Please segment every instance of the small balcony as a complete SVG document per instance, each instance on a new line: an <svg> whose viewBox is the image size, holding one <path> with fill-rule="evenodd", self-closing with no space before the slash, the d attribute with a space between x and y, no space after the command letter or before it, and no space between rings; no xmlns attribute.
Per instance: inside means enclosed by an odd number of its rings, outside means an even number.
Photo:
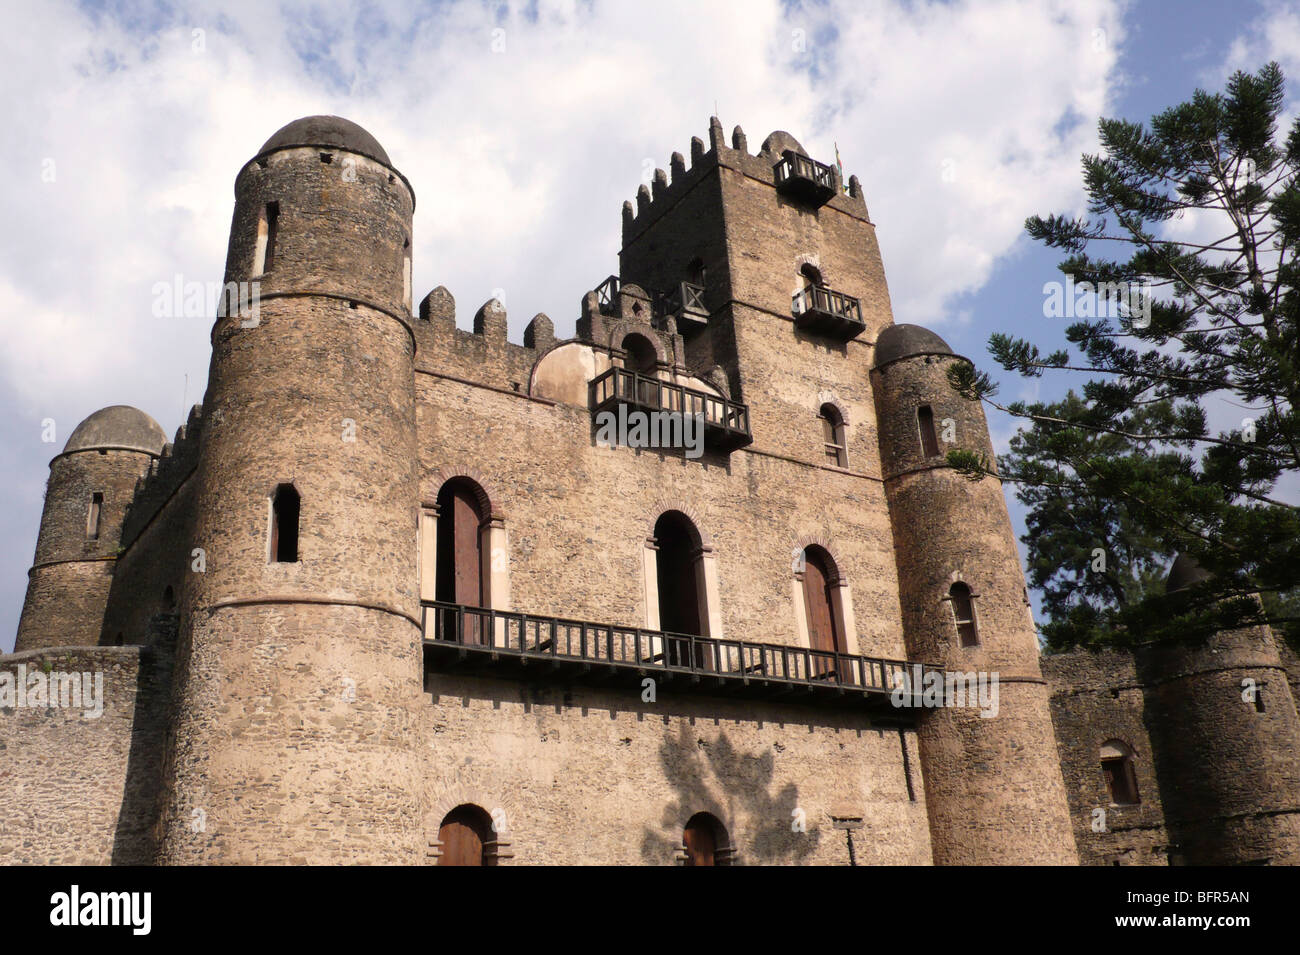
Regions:
<svg viewBox="0 0 1300 955"><path fill-rule="evenodd" d="M703 302L704 287L681 281L676 288L665 297L664 304L665 312L676 318L679 331L688 328L702 328L707 324L709 313Z"/></svg>
<svg viewBox="0 0 1300 955"><path fill-rule="evenodd" d="M859 299L821 286L809 286L793 296L792 308L796 328L817 333L840 340L854 339L865 330Z"/></svg>
<svg viewBox="0 0 1300 955"><path fill-rule="evenodd" d="M621 288L621 282L619 277L615 275L610 275L595 288L600 311L606 315L614 315L617 310L618 295Z"/></svg>
<svg viewBox="0 0 1300 955"><path fill-rule="evenodd" d="M695 417L703 423L705 447L719 451L729 451L752 443L747 405L741 403L645 375L623 368L612 368L589 382L589 401L593 415L603 411L617 411L620 406L648 412L664 412Z"/></svg>
<svg viewBox="0 0 1300 955"><path fill-rule="evenodd" d="M638 692L647 675L679 692L771 699L776 701L864 709L908 723L914 718L915 707L895 705L895 689L909 677L915 683L917 665L923 673L941 669L935 666L732 639L719 639L482 608L430 600L421 604L425 671L459 670L564 682L617 683ZM909 704L916 702L910 694L903 698Z"/></svg>
<svg viewBox="0 0 1300 955"><path fill-rule="evenodd" d="M774 167L777 191L818 208L835 196L837 189L834 168L791 150L786 150Z"/></svg>

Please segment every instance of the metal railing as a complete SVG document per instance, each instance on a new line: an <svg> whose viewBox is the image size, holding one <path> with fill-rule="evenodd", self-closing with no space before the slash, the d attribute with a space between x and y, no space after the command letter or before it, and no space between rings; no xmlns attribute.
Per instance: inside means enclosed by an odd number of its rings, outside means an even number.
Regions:
<svg viewBox="0 0 1300 955"><path fill-rule="evenodd" d="M483 608L438 601L424 601L421 620L425 645L530 660L554 660L650 671L659 670L748 683L752 681L854 690L864 693L894 693L918 664L886 659L732 639L720 639ZM931 665L921 665L923 672L942 669Z"/></svg>
<svg viewBox="0 0 1300 955"><path fill-rule="evenodd" d="M594 413L622 401L652 410L702 416L706 429L720 430L734 436L752 440L747 405L677 384L664 381L623 368L611 368L591 381L589 387L591 408Z"/></svg>

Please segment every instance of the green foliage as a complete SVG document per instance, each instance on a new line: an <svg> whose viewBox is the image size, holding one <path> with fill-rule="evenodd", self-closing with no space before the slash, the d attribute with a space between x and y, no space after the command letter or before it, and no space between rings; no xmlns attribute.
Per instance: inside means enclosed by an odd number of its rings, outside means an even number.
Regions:
<svg viewBox="0 0 1300 955"><path fill-rule="evenodd" d="M1300 475L1300 337L1297 332L1300 309L1300 120L1279 140L1285 81L1276 63L1253 74L1237 72L1219 95L1197 90L1190 101L1165 110L1147 125L1109 118L1099 123L1103 154L1083 156L1083 180L1089 200L1086 217L1034 216L1025 221L1029 236L1066 254L1059 268L1077 283L1114 283L1151 293L1112 314L1076 320L1063 331L1069 347L1046 355L1030 342L1000 333L990 336L989 351L1001 367L1030 379L1066 369L1095 376L1060 402L998 404L993 380L969 366L954 366L948 377L955 391L1027 421L997 468L1028 508L1029 579L1045 596L1048 647L1127 645L1147 640L1203 636L1216 627L1268 621L1296 641L1300 626L1300 511L1275 493L1279 480ZM1215 577L1195 594L1165 596L1162 577L1173 553L1188 553ZM1205 408L1219 398L1242 407L1242 425L1228 432L1210 433ZM949 461L970 477L993 470L967 454ZM1188 216L1206 239L1167 226ZM1096 552L1104 554L1104 571L1093 569Z"/></svg>

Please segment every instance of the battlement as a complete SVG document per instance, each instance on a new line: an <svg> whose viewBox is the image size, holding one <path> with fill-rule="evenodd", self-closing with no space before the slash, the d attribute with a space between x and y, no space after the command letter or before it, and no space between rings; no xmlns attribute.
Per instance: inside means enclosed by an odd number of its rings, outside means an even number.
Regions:
<svg viewBox="0 0 1300 955"><path fill-rule="evenodd" d="M137 482L132 501L126 513L121 539L123 549L130 546L181 485L196 469L198 461L203 409L197 403L191 409L186 423L179 427L173 441L165 445L160 456L151 462L149 469Z"/></svg>
<svg viewBox="0 0 1300 955"><path fill-rule="evenodd" d="M749 154L746 134L740 126L734 127L729 147L720 121L716 116L710 118L708 150L700 137L691 137L689 167L681 153L673 152L669 162L670 173L657 167L649 185L642 183L637 192L635 206L630 200L623 203L623 247L636 239L668 209L715 169L725 167L777 188L780 182L777 166L782 163L787 150L807 158L807 154L791 134L779 130L768 136L756 154ZM837 170L832 166L830 170L835 195L825 205L864 219L869 219L858 176L850 176L846 188Z"/></svg>

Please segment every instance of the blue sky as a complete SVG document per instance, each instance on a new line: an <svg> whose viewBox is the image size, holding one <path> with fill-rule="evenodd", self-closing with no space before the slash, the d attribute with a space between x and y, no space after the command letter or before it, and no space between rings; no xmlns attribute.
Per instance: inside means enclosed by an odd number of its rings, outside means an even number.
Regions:
<svg viewBox="0 0 1300 955"><path fill-rule="evenodd" d="M158 281L221 279L235 173L273 131L295 116L337 112L372 131L416 187L415 295L443 283L455 294L463 326L486 299L504 295L514 341L536 312L548 313L560 334L571 334L583 293L616 268L621 205L651 171L705 132L715 107L727 131L740 123L754 145L775 128L789 129L815 156L830 157L837 142L847 173L860 176L884 257L896 321L926 324L988 369L986 338L1001 329L1056 347L1065 323L1042 318L1042 283L1056 279L1057 255L1030 244L1021 227L1026 215L1081 209L1079 155L1095 148L1095 122L1102 114L1143 120L1202 87L1217 89L1233 68L1255 69L1271 58L1300 78L1300 13L1284 3L928 2L611 2L458 3L53 3L8 4L8 29L0 33L0 82L9 172L0 186L0 305L7 347L0 351L0 477L8 489L0 514L0 652L12 647L37 531L48 464L76 423L99 407L123 402L145 409L172 434L204 390L210 320L152 318L150 289ZM1061 387L1045 378L1039 392L991 368L1004 383L1002 398L1053 397ZM994 443L1003 450L1015 425L992 412ZM45 417L58 423L58 447L40 441ZM457 173L468 164L481 173L469 183Z"/></svg>

